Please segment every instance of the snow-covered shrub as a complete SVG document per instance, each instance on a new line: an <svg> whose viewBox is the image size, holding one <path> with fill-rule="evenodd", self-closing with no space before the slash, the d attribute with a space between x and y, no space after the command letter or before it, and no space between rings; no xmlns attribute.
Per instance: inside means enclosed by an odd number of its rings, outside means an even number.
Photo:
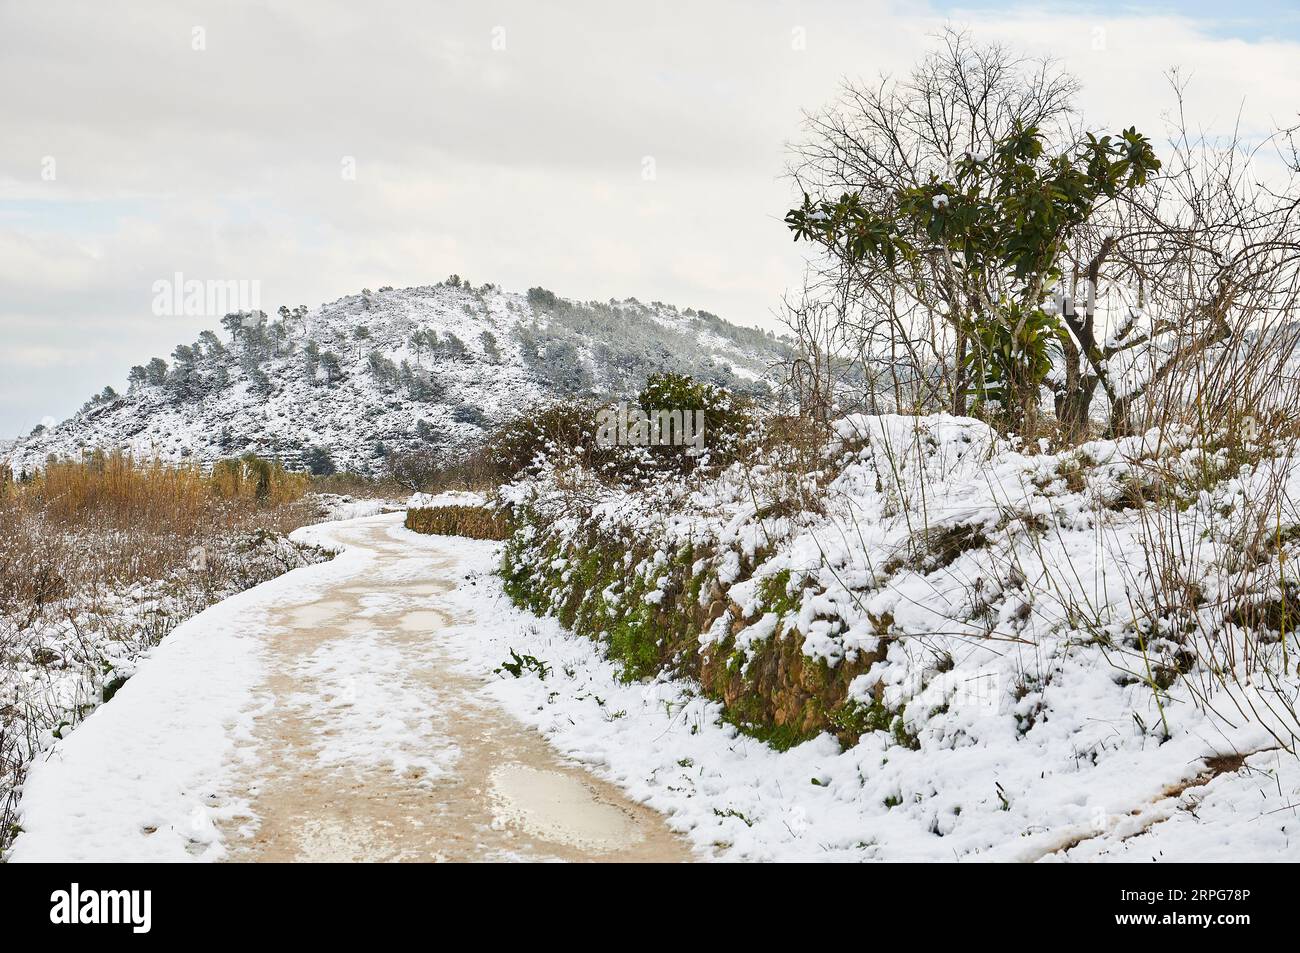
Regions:
<svg viewBox="0 0 1300 953"><path fill-rule="evenodd" d="M671 673L693 679L740 726L783 747L827 730L842 742L933 752L1021 739L1057 770L1067 769L1058 739L1097 764L1117 753L1177 741L1176 750L1199 749L1210 734L1252 751L1275 745L1292 752L1299 734L1296 625L1300 589L1287 568L1300 554L1300 476L1284 441L1255 446L1228 435L1169 431L1088 443L1057 453L1029 453L970 417L862 415L836 420L832 438L788 468L769 440L742 462L683 478L616 483L566 457L546 457L501 491L516 516L501 571L512 599L604 644L630 680Z"/></svg>

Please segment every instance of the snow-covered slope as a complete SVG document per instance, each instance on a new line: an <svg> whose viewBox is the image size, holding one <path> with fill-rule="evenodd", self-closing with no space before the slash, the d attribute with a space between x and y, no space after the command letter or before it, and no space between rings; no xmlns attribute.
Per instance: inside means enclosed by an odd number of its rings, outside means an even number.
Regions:
<svg viewBox="0 0 1300 953"><path fill-rule="evenodd" d="M431 450L452 456L478 444L494 425L544 400L564 396L614 397L635 393L654 371L675 371L744 391L764 392L764 374L787 350L783 343L755 330L736 327L708 313L639 301L571 302L538 288L526 294L506 293L488 284L476 289L452 280L435 285L346 296L312 311L265 318L229 316L198 341L133 370L130 392L121 396L107 389L67 421L34 433L3 453L17 474L39 467L48 455L75 456L90 448L121 449L169 460L210 461L250 451L298 465L379 473L392 454Z"/></svg>
<svg viewBox="0 0 1300 953"><path fill-rule="evenodd" d="M1300 470L1289 444L1238 443L1173 428L1046 453L1024 447L970 417L854 414L837 420L821 459L801 465L765 448L763 458L680 479L620 486L559 453L499 492L521 517L499 564L503 589L519 607L553 616L540 626L525 612L488 627L503 647L543 662L553 676L514 679L502 699L568 752L597 763L656 808L685 819L697 846L721 845L726 859L995 860L1296 860L1300 774L1295 583L1286 568L1300 559ZM710 731L723 720L786 751Z"/></svg>

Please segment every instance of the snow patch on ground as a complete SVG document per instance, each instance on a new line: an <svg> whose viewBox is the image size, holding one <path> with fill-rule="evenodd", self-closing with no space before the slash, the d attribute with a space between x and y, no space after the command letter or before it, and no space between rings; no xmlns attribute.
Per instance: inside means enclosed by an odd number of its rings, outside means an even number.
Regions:
<svg viewBox="0 0 1300 953"><path fill-rule="evenodd" d="M353 549L326 563L299 568L223 601L183 623L141 660L137 672L114 697L33 763L25 783L19 814L22 830L6 859L14 861L149 861L220 860L226 852L217 831L217 822L246 816L247 805L231 794L235 770L254 756L252 726L268 702L258 691L265 675L264 640L268 633L266 611L273 606L320 601L328 589L346 580L369 555ZM306 535L300 529L291 537L301 542Z"/></svg>
<svg viewBox="0 0 1300 953"><path fill-rule="evenodd" d="M407 500L406 509L460 506L482 507L487 503L484 494L468 491L445 491L437 494L421 493L415 493Z"/></svg>
<svg viewBox="0 0 1300 953"><path fill-rule="evenodd" d="M355 499L351 496L330 494L318 494L321 511L321 515L325 520L339 521L375 515L400 509L402 505L398 502L372 498L364 499Z"/></svg>
<svg viewBox="0 0 1300 953"><path fill-rule="evenodd" d="M297 704L320 706L335 730L315 737L316 757L322 766L352 765L391 770L399 774L420 773L420 784L427 787L456 761L456 749L435 727L443 713L437 693L406 669L404 654L373 631L323 643L309 655L297 673L316 693L293 698Z"/></svg>
<svg viewBox="0 0 1300 953"><path fill-rule="evenodd" d="M393 522L388 534L410 545L410 557L385 567L384 584L430 585L430 554L454 557L455 588L426 602L459 620L441 629L423 625L484 684L481 698L542 732L556 748L664 815L702 857L729 860L1300 860L1296 791L1300 789L1300 761L1273 748L1264 730L1190 724L1165 743L1106 743L1126 730L1108 714L1114 691L1111 670L1082 655L1067 674L1078 711L1096 704L1095 718L1049 718L1030 737L1017 733L1012 719L957 706L968 723L959 743L913 751L874 731L848 751L827 734L781 753L737 731L691 681L663 677L625 685L597 644L511 606L494 574L498 543L416 535ZM13 860L215 861L226 855L217 822L248 818L249 806L234 795L235 779L259 768L252 727L269 702L261 687L267 673L268 609L287 605L311 613L375 557L358 546L324 564L298 569L217 605L176 628L117 695L32 768L25 793ZM353 702L355 720L341 736L319 740L319 758L366 758L375 771L453 768L455 752L440 742L438 695L357 628L359 634L310 655L302 674L328 683L320 705ZM498 670L513 651L547 663L545 679L525 668L518 679ZM1242 768L1213 774L1207 756L1250 750ZM331 544L333 524L297 531L300 541ZM368 594L360 616L387 606L395 593ZM383 691L370 698L354 681L374 676Z"/></svg>

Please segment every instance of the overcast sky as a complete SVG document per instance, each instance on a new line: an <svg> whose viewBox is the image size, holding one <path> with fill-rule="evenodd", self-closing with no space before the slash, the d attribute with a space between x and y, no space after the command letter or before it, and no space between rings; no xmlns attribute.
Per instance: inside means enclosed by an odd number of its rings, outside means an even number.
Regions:
<svg viewBox="0 0 1300 953"><path fill-rule="evenodd" d="M129 366L169 352L217 320L154 316L152 283L181 271L185 278L260 281L262 308L325 302L367 286L429 284L452 273L518 291L540 284L568 297L654 299L707 309L738 323L767 325L783 291L798 284L803 262L780 221L792 198L782 175L786 141L798 137L801 113L828 103L842 78L908 70L946 22L967 26L978 39L1008 41L1032 54L1053 54L1084 81L1083 112L1089 124L1138 126L1157 139L1169 100L1160 75L1175 64L1190 69L1196 116L1210 129L1231 125L1244 101L1247 129L1294 121L1300 104L1300 21L1286 3L1070 4L827 2L404 2L0 0L0 438L24 433L44 418L63 419L106 383L122 389Z"/></svg>

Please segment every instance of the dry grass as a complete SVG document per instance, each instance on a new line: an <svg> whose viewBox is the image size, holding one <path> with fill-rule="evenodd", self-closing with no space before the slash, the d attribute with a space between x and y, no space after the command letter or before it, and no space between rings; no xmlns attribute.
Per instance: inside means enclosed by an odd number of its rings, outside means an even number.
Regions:
<svg viewBox="0 0 1300 953"><path fill-rule="evenodd" d="M324 476L311 477L311 487L314 492L325 494L333 494L361 499L376 499L387 500L404 498L412 492L410 484L401 481L393 476L374 478L351 472L343 472Z"/></svg>
<svg viewBox="0 0 1300 953"><path fill-rule="evenodd" d="M208 475L197 467L135 460L126 455L93 453L78 461L52 461L33 479L17 483L0 467L0 685L6 688L0 700L0 853L14 833L15 791L45 732L63 723L75 724L101 700L98 681L123 652L130 657L157 643L178 623L228 595L323 556L286 543L280 535L320 519L308 498L309 478L253 458L221 463ZM76 682L76 701L70 704L53 686ZM156 608L132 613L132 598L144 598ZM121 647L108 657L103 649L110 644Z"/></svg>
<svg viewBox="0 0 1300 953"><path fill-rule="evenodd" d="M466 506L441 506L437 507L410 509L407 513L405 524L407 528L417 532L435 535L454 535L477 539L503 540L509 537L509 524L503 513L486 507Z"/></svg>
<svg viewBox="0 0 1300 953"><path fill-rule="evenodd" d="M30 482L0 484L0 583L0 614L21 617L38 611L43 604L89 585L118 585L159 578L192 559L191 550L211 539L259 529L284 532L316 520L303 497L310 484L307 476L287 473L277 465L255 460L225 461L208 476L199 468L137 461L126 455L94 453L79 461L53 461Z"/></svg>

